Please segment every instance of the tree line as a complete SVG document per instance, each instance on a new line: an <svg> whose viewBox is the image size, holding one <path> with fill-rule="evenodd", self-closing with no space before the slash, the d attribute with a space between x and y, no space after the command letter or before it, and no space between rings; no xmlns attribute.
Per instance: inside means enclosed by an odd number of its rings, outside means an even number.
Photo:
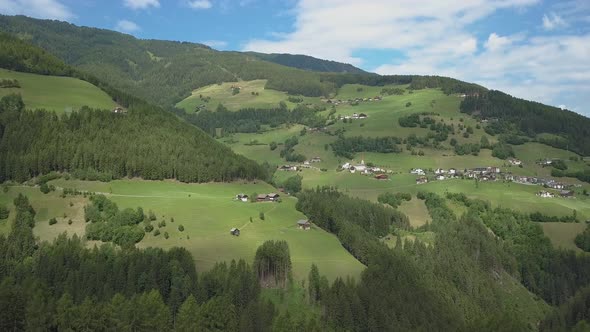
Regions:
<svg viewBox="0 0 590 332"><path fill-rule="evenodd" d="M367 152L390 153L398 153L402 151L402 148L398 145L402 143L402 140L396 137L391 136L387 137L366 137L362 136L346 137L339 135L337 140L330 144L336 156L344 157L348 159L353 159L356 152Z"/></svg>
<svg viewBox="0 0 590 332"><path fill-rule="evenodd" d="M534 102L516 98L502 92L493 90L488 92L466 97L461 103L460 108L462 113L475 114L479 117L489 119L497 119L496 123L490 123L489 127L493 128L492 134L511 134L522 135L534 138L539 134L544 133L558 135L554 139L544 138L538 138L543 143L560 148L566 148L579 154L590 155L590 119L573 112Z"/></svg>

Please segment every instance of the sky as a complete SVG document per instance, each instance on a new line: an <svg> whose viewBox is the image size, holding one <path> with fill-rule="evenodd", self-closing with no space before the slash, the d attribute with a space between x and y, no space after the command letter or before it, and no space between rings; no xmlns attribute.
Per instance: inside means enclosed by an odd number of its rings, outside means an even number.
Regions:
<svg viewBox="0 0 590 332"><path fill-rule="evenodd" d="M448 76L500 90L521 98L538 101L590 116L590 0L572 0L552 1L528 0L318 0L0 0L0 13L11 15L19 14L40 18L64 20L74 24L115 30L143 38L199 42L220 50L228 50L302 54L349 63L368 71L383 74L415 74Z"/></svg>

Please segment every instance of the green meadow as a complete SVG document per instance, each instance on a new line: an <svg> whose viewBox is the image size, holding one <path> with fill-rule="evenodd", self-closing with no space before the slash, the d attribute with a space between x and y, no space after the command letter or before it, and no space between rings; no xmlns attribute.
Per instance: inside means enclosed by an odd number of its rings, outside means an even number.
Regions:
<svg viewBox="0 0 590 332"><path fill-rule="evenodd" d="M0 88L0 97L13 93L17 93L21 95L25 104L28 109L44 109L62 113L80 109L83 106L102 109L111 109L116 106L115 102L103 91L90 83L75 78L41 75L11 71L4 69L0 69L0 79L15 79L20 83L21 88Z"/></svg>
<svg viewBox="0 0 590 332"><path fill-rule="evenodd" d="M551 241L554 247L559 247L561 248L574 250L578 252L582 252L582 250L576 246L574 242L575 238L579 233L583 232L586 227L586 223L542 223L541 225L545 234Z"/></svg>
<svg viewBox="0 0 590 332"><path fill-rule="evenodd" d="M230 110L238 110L244 108L267 108L278 107L280 102L285 102L290 109L297 104L289 102L287 93L275 90L265 88L267 80L254 80L250 81L229 82L220 84L215 84L207 86L194 90L190 96L176 104L176 107L184 109L188 112L194 112L198 106L205 105L208 110L215 110L220 103ZM298 96L303 99L305 103L318 103L320 98L314 98ZM234 95L232 87L240 87L240 92ZM201 96L210 98L208 103L201 99Z"/></svg>
<svg viewBox="0 0 590 332"><path fill-rule="evenodd" d="M192 254L199 270L207 270L217 262L243 258L251 262L258 246L267 240L286 240L290 248L295 279L306 278L312 263L316 263L322 272L332 279L338 276L358 276L364 267L342 247L335 236L315 227L308 231L299 230L295 222L306 217L295 209L296 198L284 197L282 203L246 203L234 200L236 194L268 193L277 190L265 183L203 184L185 184L169 181L118 180L107 183L59 179L52 182L59 190L46 195L41 194L38 188L24 187L12 187L7 194L0 194L0 203L9 203L20 191L28 195L35 209L39 212L34 230L41 240L50 240L62 232L84 234L83 207L86 201L82 196L59 198L60 188L74 188L104 194L123 208L141 206L146 212L152 210L157 216L157 221L166 220L166 226L160 229L161 235L147 234L137 246L169 248L179 246L187 248ZM230 235L229 230L235 227L241 229L241 235L237 237ZM48 221L52 217L58 217L57 225L49 226ZM4 221L1 230L8 231L8 221ZM264 221L259 218L260 212L264 213ZM183 225L184 231L179 231L178 225ZM169 238L165 240L164 232L168 232ZM70 226L67 222L69 218L73 221Z"/></svg>

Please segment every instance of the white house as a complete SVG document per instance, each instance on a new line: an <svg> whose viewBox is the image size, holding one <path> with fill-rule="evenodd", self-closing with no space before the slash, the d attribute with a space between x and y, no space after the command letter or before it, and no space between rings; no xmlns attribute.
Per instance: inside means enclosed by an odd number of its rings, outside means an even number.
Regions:
<svg viewBox="0 0 590 332"><path fill-rule="evenodd" d="M436 178L438 180L444 180L445 178L445 176L441 174L439 175L437 175Z"/></svg>
<svg viewBox="0 0 590 332"><path fill-rule="evenodd" d="M423 169L417 168L416 169L412 169L410 172L411 174L424 175L425 175L425 171Z"/></svg>
<svg viewBox="0 0 590 332"><path fill-rule="evenodd" d="M350 169L351 165L351 164L347 162L347 163L344 164L340 167L343 169Z"/></svg>
<svg viewBox="0 0 590 332"><path fill-rule="evenodd" d="M513 165L517 166L522 165L522 161L518 159L513 158L509 158L508 161L511 165Z"/></svg>
<svg viewBox="0 0 590 332"><path fill-rule="evenodd" d="M454 168L450 168L448 172L448 174L453 175L455 175L457 172L458 171Z"/></svg>
<svg viewBox="0 0 590 332"><path fill-rule="evenodd" d="M437 169L436 169L434 173L437 175L444 174L447 172L443 169L439 168Z"/></svg>
<svg viewBox="0 0 590 332"><path fill-rule="evenodd" d="M536 194L539 196L545 198L549 198L554 197L554 194L551 193L546 191L541 191Z"/></svg>

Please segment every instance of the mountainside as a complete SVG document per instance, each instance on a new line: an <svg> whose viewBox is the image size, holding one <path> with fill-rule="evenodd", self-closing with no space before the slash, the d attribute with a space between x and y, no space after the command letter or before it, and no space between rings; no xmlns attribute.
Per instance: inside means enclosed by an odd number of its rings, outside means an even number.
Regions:
<svg viewBox="0 0 590 332"><path fill-rule="evenodd" d="M26 110L22 98L18 95L10 94L0 99L0 180L15 180L20 181L52 171L79 172L81 178L109 180L126 176L150 179L176 179L187 182L229 181L236 179L265 179L266 171L254 162L236 154L198 129L182 121L161 109L129 96L103 83L97 85L102 88L121 104L130 109L115 113L110 110L98 110L84 109L66 116L58 117L51 113ZM86 76L38 48L20 40L0 34L0 67L35 73L86 78Z"/></svg>
<svg viewBox="0 0 590 332"><path fill-rule="evenodd" d="M246 54L251 54L261 59L286 66L306 70L322 72L347 73L360 74L366 74L367 72L350 64L327 60L320 59L305 55L283 54L268 54L253 52L249 52Z"/></svg>

